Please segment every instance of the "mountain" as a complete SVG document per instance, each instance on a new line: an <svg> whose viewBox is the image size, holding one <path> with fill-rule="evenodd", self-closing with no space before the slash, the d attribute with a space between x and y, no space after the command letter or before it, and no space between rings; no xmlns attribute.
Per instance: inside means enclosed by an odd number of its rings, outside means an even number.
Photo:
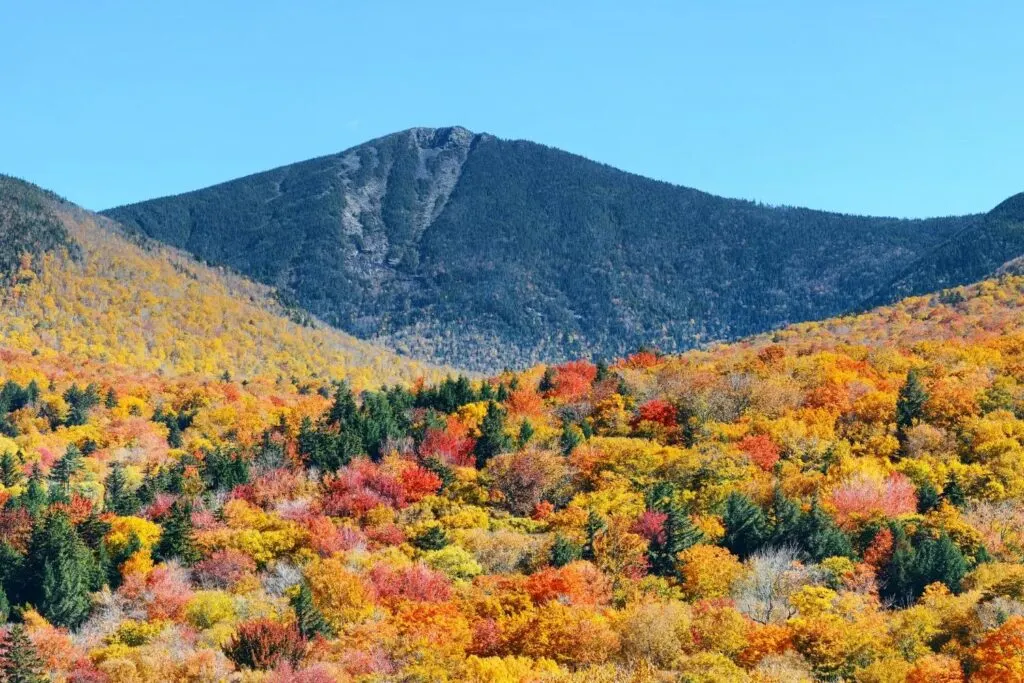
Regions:
<svg viewBox="0 0 1024 683"><path fill-rule="evenodd" d="M582 356L611 358L648 344L669 352L776 328L786 323L828 317L917 293L980 279L1024 251L1021 201L1011 202L988 214L920 220L862 217L728 199L630 174L556 149L455 128L417 129L390 135L334 155L294 164L190 193L112 209L104 213L140 233L187 250L203 260L228 267L277 289L283 299L356 336L372 339L422 358L486 370Z"/></svg>
<svg viewBox="0 0 1024 683"><path fill-rule="evenodd" d="M111 220L83 210L35 186L10 177L0 176L0 337L0 346L43 354L57 354L73 359L114 363L167 376L194 373L250 379L255 377L349 379L359 388L440 375L439 370L350 337L313 319L307 312L283 307L269 287L197 262L191 256L136 234L128 234Z"/></svg>

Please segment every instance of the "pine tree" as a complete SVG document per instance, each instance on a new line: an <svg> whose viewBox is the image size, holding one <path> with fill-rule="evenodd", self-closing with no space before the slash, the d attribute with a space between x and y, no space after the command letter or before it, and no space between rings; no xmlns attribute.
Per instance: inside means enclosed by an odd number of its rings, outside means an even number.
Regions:
<svg viewBox="0 0 1024 683"><path fill-rule="evenodd" d="M50 477L58 486L53 488L60 488L65 495L70 491L70 480L83 466L82 457L82 452L73 444L68 446L63 456L54 463L50 473Z"/></svg>
<svg viewBox="0 0 1024 683"><path fill-rule="evenodd" d="M43 476L38 463L36 462L31 473L25 490L19 498L19 505L30 511L31 513L36 514L46 505L47 500L47 496L43 486Z"/></svg>
<svg viewBox="0 0 1024 683"><path fill-rule="evenodd" d="M347 426L352 426L357 415L358 409L352 392L347 382L341 382L337 384L332 405L328 413L328 422L333 425L343 428Z"/></svg>
<svg viewBox="0 0 1024 683"><path fill-rule="evenodd" d="M0 623L4 623L8 620L10 612L10 602L4 589L0 586Z"/></svg>
<svg viewBox="0 0 1024 683"><path fill-rule="evenodd" d="M300 585L297 593L291 598L290 603L295 613L297 627L303 638L310 639L317 635L331 636L331 629L321 613L314 604L311 590L307 582L303 581Z"/></svg>
<svg viewBox="0 0 1024 683"><path fill-rule="evenodd" d="M153 550L153 558L158 561L165 561L176 558L186 565L194 564L199 558L199 554L195 546L191 516L191 505L178 499L172 506L167 519L164 523L160 538Z"/></svg>
<svg viewBox="0 0 1024 683"><path fill-rule="evenodd" d="M550 562L553 567L562 567L581 558L582 548L560 534L556 536L550 551Z"/></svg>
<svg viewBox="0 0 1024 683"><path fill-rule="evenodd" d="M449 544L449 540L443 528L438 525L432 525L417 537L413 539L413 545L422 550L426 551L443 549Z"/></svg>
<svg viewBox="0 0 1024 683"><path fill-rule="evenodd" d="M901 446L905 446L906 431L922 418L924 405L928 399L928 395L921 382L917 369L911 369L908 373L904 384L899 391L896 409L897 438L899 439Z"/></svg>
<svg viewBox="0 0 1024 683"><path fill-rule="evenodd" d="M725 531L723 545L742 559L748 557L764 545L768 537L768 530L764 514L760 508L744 495L735 491L727 497L723 520Z"/></svg>
<svg viewBox="0 0 1024 683"><path fill-rule="evenodd" d="M474 447L477 468L482 469L491 458L510 449L512 445L510 437L505 432L505 412L495 402L490 401L480 427L481 435Z"/></svg>
<svg viewBox="0 0 1024 683"><path fill-rule="evenodd" d="M22 624L15 624L10 626L7 632L0 641L0 679L8 683L44 683L47 679L42 661L35 647L25 632Z"/></svg>
<svg viewBox="0 0 1024 683"><path fill-rule="evenodd" d="M22 473L20 464L16 455L6 450L0 457L0 483L9 488L18 485L24 477Z"/></svg>
<svg viewBox="0 0 1024 683"><path fill-rule="evenodd" d="M590 509L584 528L586 536L586 540L581 553L581 558L585 560L593 562L596 560L595 543L598 536L606 527L606 522L596 510Z"/></svg>
<svg viewBox="0 0 1024 683"><path fill-rule="evenodd" d="M679 553L696 544L702 539L703 533L694 526L676 496L673 485L662 482L653 488L648 497L648 508L666 515L662 530L662 534L649 542L648 557L651 573L660 576L675 576L677 572L677 557Z"/></svg>
<svg viewBox="0 0 1024 683"><path fill-rule="evenodd" d="M134 493L129 489L122 465L114 462L104 483L105 488L104 499L105 509L120 516L133 515L140 507L138 499Z"/></svg>
<svg viewBox="0 0 1024 683"><path fill-rule="evenodd" d="M117 395L113 387L110 387L107 392L104 403L105 408L112 409L116 407L118 403Z"/></svg>
<svg viewBox="0 0 1024 683"><path fill-rule="evenodd" d="M798 534L801 512L799 505L785 495L781 488L776 487L768 513L768 520L769 531L767 543L775 547L788 546L798 547L800 543Z"/></svg>
<svg viewBox="0 0 1024 683"><path fill-rule="evenodd" d="M562 454L567 456L573 452L584 440L584 434L580 427L574 424L566 424L563 428L559 441Z"/></svg>
<svg viewBox="0 0 1024 683"><path fill-rule="evenodd" d="M524 419L520 426L517 442L518 447L521 449L527 445L534 434L534 429L529 420Z"/></svg>
<svg viewBox="0 0 1024 683"><path fill-rule="evenodd" d="M88 615L90 608L89 594L95 575L95 563L92 554L79 537L66 514L62 512L52 512L34 532L30 544L26 566L29 575L38 578L26 586L29 601L53 624L74 628L83 622Z"/></svg>
<svg viewBox="0 0 1024 683"><path fill-rule="evenodd" d="M836 525L834 521L820 506L817 500L814 500L809 511L801 517L798 533L802 549L815 561L820 561L828 557L839 556L852 557L853 553L849 538Z"/></svg>
<svg viewBox="0 0 1024 683"><path fill-rule="evenodd" d="M547 367L544 372L538 386L539 392L543 394L552 391L555 387L555 368Z"/></svg>

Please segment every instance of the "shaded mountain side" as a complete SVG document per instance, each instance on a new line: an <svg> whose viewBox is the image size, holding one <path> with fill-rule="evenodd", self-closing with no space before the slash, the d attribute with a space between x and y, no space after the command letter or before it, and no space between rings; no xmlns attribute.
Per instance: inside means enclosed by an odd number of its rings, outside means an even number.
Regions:
<svg viewBox="0 0 1024 683"><path fill-rule="evenodd" d="M14 272L21 263L23 255L34 257L59 248L66 248L71 255L78 255L78 247L51 206L56 196L22 180L0 174L0 280Z"/></svg>
<svg viewBox="0 0 1024 683"><path fill-rule="evenodd" d="M135 230L274 286L286 300L355 335L379 341L419 357L483 370L584 356L609 358L649 344L670 352L767 330L791 322L824 318L899 297L900 281L922 268L910 292L942 279L923 265L959 235L992 229L992 218L982 215L914 220L862 217L728 199L634 175L549 147L451 128L400 132L330 156L290 165L202 190L109 210L106 214ZM989 260L1017 248L996 237L978 247L989 259L945 278L936 288L965 281L959 276L984 270Z"/></svg>
<svg viewBox="0 0 1024 683"><path fill-rule="evenodd" d="M361 341L319 322L302 309L288 309L279 302L270 287L197 262L191 255L136 233L127 233L115 222L77 207L29 184L5 178L0 183L0 235L15 237L0 244L0 259L18 269L17 276L0 279L0 346L40 354L107 363L168 376L195 374L233 377L243 381L259 377L273 381L349 380L357 389L441 376L441 370ZM24 253L34 254L29 264L21 262Z"/></svg>
<svg viewBox="0 0 1024 683"><path fill-rule="evenodd" d="M999 271L1013 262L1024 253L1024 192L1003 202L986 215L979 217L967 227L913 263L896 279L867 300L864 307L887 303L903 297L927 293L940 289L974 282Z"/></svg>

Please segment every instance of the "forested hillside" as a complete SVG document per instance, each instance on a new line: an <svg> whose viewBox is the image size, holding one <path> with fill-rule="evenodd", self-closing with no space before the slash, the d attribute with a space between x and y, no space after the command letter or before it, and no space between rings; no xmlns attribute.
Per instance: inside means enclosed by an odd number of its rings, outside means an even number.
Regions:
<svg viewBox="0 0 1024 683"><path fill-rule="evenodd" d="M668 357L647 350L606 365L575 361L477 380L462 378L359 392L324 375L287 381L161 372L119 364L145 359L141 350L114 364L63 353L0 349L0 612L11 621L0 633L0 671L12 681L448 681L493 682L820 681L996 682L1020 680L1024 658L1024 277L1008 275L855 316L796 326L738 343ZM93 229L67 224L89 263Z"/></svg>
<svg viewBox="0 0 1024 683"><path fill-rule="evenodd" d="M1024 254L1024 207L1009 201L991 214L921 220L860 217L727 199L633 175L549 147L451 128L407 130L331 156L291 165L195 192L113 209L106 213L138 231L275 286L293 302L343 330L422 357L462 367L490 370L579 357L612 358L647 344L671 352L771 329L786 323L823 318L986 277L1008 259Z"/></svg>
<svg viewBox="0 0 1024 683"><path fill-rule="evenodd" d="M348 379L361 388L439 374L437 370L357 340L321 324L305 312L283 307L267 287L198 263L189 256L144 238L126 236L115 223L75 207L14 178L0 181L0 263L11 264L0 276L0 339L4 345L43 354L56 353L74 358L102 360L170 375L200 373L210 376L225 374L244 380L255 376Z"/></svg>

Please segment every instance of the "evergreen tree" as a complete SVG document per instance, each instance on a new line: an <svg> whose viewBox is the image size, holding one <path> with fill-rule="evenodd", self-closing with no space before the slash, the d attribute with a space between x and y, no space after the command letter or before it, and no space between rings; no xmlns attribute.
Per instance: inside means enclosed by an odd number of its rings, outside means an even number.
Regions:
<svg viewBox="0 0 1024 683"><path fill-rule="evenodd" d="M337 384L332 404L328 414L328 423L341 427L352 426L357 415L358 410L354 396L347 382L341 382Z"/></svg>
<svg viewBox="0 0 1024 683"><path fill-rule="evenodd" d="M449 544L449 540L443 528L439 525L432 525L417 537L413 539L413 545L422 550L426 551L443 549Z"/></svg>
<svg viewBox="0 0 1024 683"><path fill-rule="evenodd" d="M562 454L567 456L573 452L584 440L584 434L580 427L574 424L566 424L563 428L559 442Z"/></svg>
<svg viewBox="0 0 1024 683"><path fill-rule="evenodd" d="M940 502L940 495L937 489L928 481L924 481L916 487L918 503L917 501L917 509L919 513L925 514L937 508Z"/></svg>
<svg viewBox="0 0 1024 683"><path fill-rule="evenodd" d="M199 560L199 554L195 546L191 516L191 505L178 499L172 506L167 519L164 523L161 535L156 545L153 549L153 558L158 561L165 561L176 558L186 565L190 565Z"/></svg>
<svg viewBox="0 0 1024 683"><path fill-rule="evenodd" d="M897 434L901 447L905 446L906 431L922 418L924 403L928 400L928 395L921 382L917 369L911 369L908 373L905 381L898 394L896 410L896 418Z"/></svg>
<svg viewBox="0 0 1024 683"><path fill-rule="evenodd" d="M950 475L943 492L942 497L952 505L958 508L962 508L966 506L967 502L966 492L964 490L957 475L954 473Z"/></svg>
<svg viewBox="0 0 1024 683"><path fill-rule="evenodd" d="M296 625L303 638L310 639L318 635L328 636L332 635L332 631L322 614L315 606L311 590L307 582L304 581L300 583L298 591L290 598L290 604L296 616Z"/></svg>
<svg viewBox="0 0 1024 683"><path fill-rule="evenodd" d="M10 613L10 602L4 589L0 586L0 623L7 623Z"/></svg>
<svg viewBox="0 0 1024 683"><path fill-rule="evenodd" d="M490 401L480 427L481 435L474 447L477 468L482 469L491 458L510 449L512 445L510 437L505 433L505 424L506 416L504 411L495 402Z"/></svg>
<svg viewBox="0 0 1024 683"><path fill-rule="evenodd" d="M138 499L134 493L129 490L122 464L116 462L111 465L109 474L104 482L105 491L104 496L105 509L120 516L134 515L140 507Z"/></svg>
<svg viewBox="0 0 1024 683"><path fill-rule="evenodd" d="M780 487L776 487L773 494L773 498L768 511L768 523L769 531L767 543L775 547L788 546L800 547L799 530L801 511L799 505L794 501L787 497Z"/></svg>
<svg viewBox="0 0 1024 683"><path fill-rule="evenodd" d="M56 485L55 489L59 488L65 495L70 491L70 481L72 477L80 471L83 466L82 457L82 453L73 443L67 447L64 455L54 463L51 469L50 476Z"/></svg>
<svg viewBox="0 0 1024 683"><path fill-rule="evenodd" d="M543 394L552 391L555 387L555 378L556 374L554 368L550 367L547 367L544 372L538 386L538 391Z"/></svg>
<svg viewBox="0 0 1024 683"><path fill-rule="evenodd" d="M105 408L112 409L116 407L118 403L117 395L113 387L110 387L107 392L104 403Z"/></svg>
<svg viewBox="0 0 1024 683"><path fill-rule="evenodd" d="M553 567L562 567L581 558L582 552L582 548L560 534L557 535L550 551L550 562Z"/></svg>
<svg viewBox="0 0 1024 683"><path fill-rule="evenodd" d="M520 449L524 448L530 441L534 434L534 429L529 420L524 419L520 426L520 428L517 440L517 444Z"/></svg>
<svg viewBox="0 0 1024 683"><path fill-rule="evenodd" d="M852 546L849 539L835 523L833 519L821 508L817 500L814 500L809 511L801 517L797 534L802 548L814 561L820 561L828 557L839 556L852 557L853 553Z"/></svg>
<svg viewBox="0 0 1024 683"><path fill-rule="evenodd" d="M89 592L95 577L95 563L92 554L79 537L66 514L62 512L53 512L34 530L27 557L26 568L29 575L36 579L26 585L27 601L32 604L53 624L74 628L83 622L88 615L90 608Z"/></svg>
<svg viewBox="0 0 1024 683"><path fill-rule="evenodd" d="M20 464L16 455L6 450L0 457L0 483L9 488L18 485L24 477L22 473Z"/></svg>
<svg viewBox="0 0 1024 683"><path fill-rule="evenodd" d="M609 367L606 361L602 359L596 363L596 373L595 382L601 382L608 378L609 374Z"/></svg>
<svg viewBox="0 0 1024 683"><path fill-rule="evenodd" d="M43 476L38 463L36 462L31 473L25 490L19 498L19 505L36 515L47 503L47 496L43 486Z"/></svg>
<svg viewBox="0 0 1024 683"><path fill-rule="evenodd" d="M702 539L703 533L694 526L677 498L675 488L671 483L659 482L647 494L647 506L649 510L662 513L666 515L661 534L649 542L648 559L651 573L660 576L676 576L677 555L681 552L694 545Z"/></svg>
<svg viewBox="0 0 1024 683"><path fill-rule="evenodd" d="M44 683L47 679L40 655L25 632L22 624L15 624L10 626L7 632L0 641L0 679L8 683Z"/></svg>
<svg viewBox="0 0 1024 683"><path fill-rule="evenodd" d="M743 494L734 491L728 496L723 517L723 523L725 527L724 546L741 558L746 558L755 552L764 545L768 537L768 530L764 514L760 508Z"/></svg>
<svg viewBox="0 0 1024 683"><path fill-rule="evenodd" d="M374 462L379 462L384 456L383 448L388 439L401 438L405 433L399 417L386 392L369 392L364 394L362 411L359 420L363 446L366 452Z"/></svg>
<svg viewBox="0 0 1024 683"><path fill-rule="evenodd" d="M596 510L590 509L584 528L586 536L586 540L581 552L581 558L585 560L593 562L596 560L595 543L598 536L606 527L606 522Z"/></svg>

